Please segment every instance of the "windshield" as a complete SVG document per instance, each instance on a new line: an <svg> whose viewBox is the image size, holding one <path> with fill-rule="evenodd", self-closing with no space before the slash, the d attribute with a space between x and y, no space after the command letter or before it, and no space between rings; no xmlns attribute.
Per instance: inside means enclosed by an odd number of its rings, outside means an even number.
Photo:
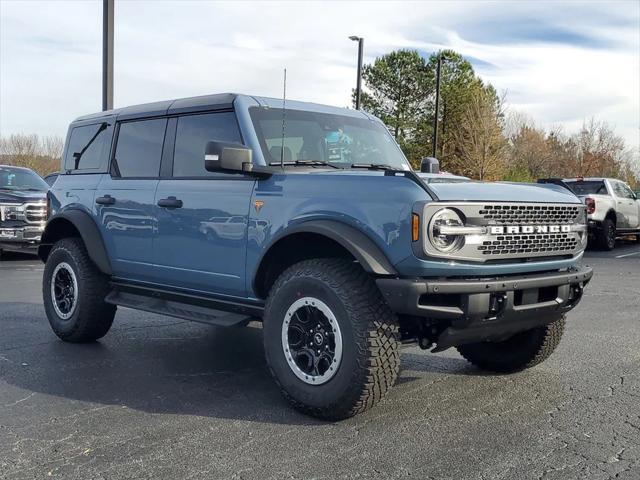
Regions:
<svg viewBox="0 0 640 480"><path fill-rule="evenodd" d="M407 170L411 167L393 138L384 126L378 122L362 118L297 110L286 110L284 130L284 147L283 149L283 113L281 109L274 108L252 107L250 113L267 165L280 163L282 154L284 162L309 161L325 162L338 167L349 167L354 164L387 165L396 169Z"/></svg>
<svg viewBox="0 0 640 480"><path fill-rule="evenodd" d="M604 181L564 181L573 193L579 196L581 195L596 194L607 195L608 193Z"/></svg>
<svg viewBox="0 0 640 480"><path fill-rule="evenodd" d="M49 187L46 182L33 171L24 169L7 167L0 167L0 189L9 190L22 190L47 191Z"/></svg>

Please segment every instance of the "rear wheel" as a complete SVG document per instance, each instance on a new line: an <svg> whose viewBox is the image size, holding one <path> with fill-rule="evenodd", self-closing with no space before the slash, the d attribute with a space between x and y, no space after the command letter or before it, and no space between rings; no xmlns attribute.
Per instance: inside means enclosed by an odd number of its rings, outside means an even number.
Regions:
<svg viewBox="0 0 640 480"><path fill-rule="evenodd" d="M516 334L506 340L498 342L482 342L458 346L457 350L467 361L484 370L505 373L517 372L535 366L548 358L559 344L564 330L565 320L564 316L559 319L547 325Z"/></svg>
<svg viewBox="0 0 640 480"><path fill-rule="evenodd" d="M72 342L88 342L101 338L109 331L115 315L116 307L103 301L109 290L108 278L97 269L90 259L82 241L77 238L66 238L57 242L53 247L46 262L43 278L43 298L45 310L52 329L61 340Z"/></svg>
<svg viewBox="0 0 640 480"><path fill-rule="evenodd" d="M278 278L269 295L265 309L264 322L264 341L266 357L272 374L283 394L293 406L304 413L320 418L336 420L346 418L370 408L383 397L396 380L400 363L397 335L397 319L384 301L374 282L357 264L341 259L314 259L301 262L289 268Z"/></svg>
<svg viewBox="0 0 640 480"><path fill-rule="evenodd" d="M602 225L602 229L599 235L599 245L601 249L609 251L613 250L615 247L616 232L616 228L614 223L609 217L603 221Z"/></svg>

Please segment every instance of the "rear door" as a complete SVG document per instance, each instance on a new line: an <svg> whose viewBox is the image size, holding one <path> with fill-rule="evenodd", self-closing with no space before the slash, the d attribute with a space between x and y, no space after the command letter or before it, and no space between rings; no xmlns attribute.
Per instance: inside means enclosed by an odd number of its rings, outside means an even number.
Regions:
<svg viewBox="0 0 640 480"><path fill-rule="evenodd" d="M111 163L110 174L104 175L98 187L95 198L96 217L99 223L115 276L133 280L148 281L157 281L153 265L153 239L156 227L155 191L158 185L160 168L167 121L166 117L122 122L117 125L116 143Z"/></svg>
<svg viewBox="0 0 640 480"><path fill-rule="evenodd" d="M245 259L246 255L248 211L255 179L241 174L210 173L204 169L204 155L206 142L213 140L241 144L242 140L234 112L224 111L177 116L170 120L168 139L174 147L172 161L167 164L163 163L163 177L159 183L155 198L158 222L158 231L154 243L154 262L168 285L187 289L242 297L246 295L245 280Z"/></svg>

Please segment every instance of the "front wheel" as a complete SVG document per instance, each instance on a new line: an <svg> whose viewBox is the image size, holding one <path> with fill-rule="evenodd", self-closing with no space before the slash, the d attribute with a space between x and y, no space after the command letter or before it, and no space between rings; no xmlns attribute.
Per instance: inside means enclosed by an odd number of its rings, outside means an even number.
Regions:
<svg viewBox="0 0 640 480"><path fill-rule="evenodd" d="M266 358L272 374L284 395L293 406L304 413L323 419L337 420L352 416L371 407L381 399L395 382L399 371L400 360L397 338L397 319L384 301L374 282L357 264L341 259L312 259L293 265L278 278L269 295L264 313L264 342Z"/></svg>
<svg viewBox="0 0 640 480"><path fill-rule="evenodd" d="M52 329L60 339L70 342L87 342L96 340L104 336L110 330L116 311L116 306L105 303L104 299L109 291L108 278L98 270L89 257L83 242L78 238L66 238L57 242L53 247L47 259L43 276L43 298L45 310Z"/></svg>
<svg viewBox="0 0 640 480"><path fill-rule="evenodd" d="M503 373L511 373L532 367L546 360L553 352L558 345L564 331L565 321L564 316L547 325L518 333L503 341L495 342L481 342L458 346L457 350L465 359L480 369Z"/></svg>

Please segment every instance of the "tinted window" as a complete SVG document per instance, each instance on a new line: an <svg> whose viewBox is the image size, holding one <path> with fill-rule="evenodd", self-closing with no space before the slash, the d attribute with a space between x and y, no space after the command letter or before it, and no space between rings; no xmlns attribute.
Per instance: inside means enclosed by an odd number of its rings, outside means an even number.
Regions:
<svg viewBox="0 0 640 480"><path fill-rule="evenodd" d="M175 144L173 174L176 177L204 176L220 174L206 171L204 167L204 155L206 143L211 140L233 143L242 143L234 112L224 112L220 113L184 116L178 119Z"/></svg>
<svg viewBox="0 0 640 480"><path fill-rule="evenodd" d="M72 129L66 152L64 167L67 170L77 170L94 169L98 168L102 165L106 165L106 159L109 151L112 129L108 127L106 123L76 127Z"/></svg>
<svg viewBox="0 0 640 480"><path fill-rule="evenodd" d="M607 189L603 181L566 181L567 186L572 190L574 194L579 195L597 194L604 195L608 195Z"/></svg>
<svg viewBox="0 0 640 480"><path fill-rule="evenodd" d="M166 118L122 123L119 130L114 162L114 175L122 177L158 177L162 153L166 122Z"/></svg>

